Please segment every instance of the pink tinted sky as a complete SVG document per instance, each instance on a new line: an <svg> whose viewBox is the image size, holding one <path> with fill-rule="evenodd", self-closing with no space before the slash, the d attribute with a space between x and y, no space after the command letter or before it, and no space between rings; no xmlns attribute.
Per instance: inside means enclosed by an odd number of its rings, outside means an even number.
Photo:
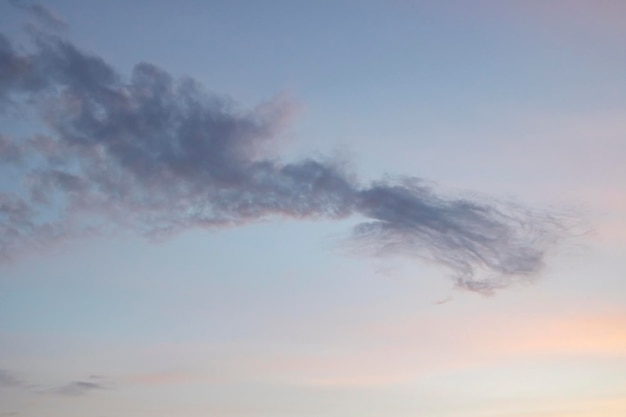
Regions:
<svg viewBox="0 0 626 417"><path fill-rule="evenodd" d="M352 416L507 417L621 417L626 414L626 114L626 6L620 1L461 1L217 2L84 2L56 0L44 4L68 22L67 38L81 49L99 56L126 77L135 63L148 60L177 76L190 74L209 89L253 109L261 102L288 103L295 112L270 149L272 158L336 157L365 182L388 174L420 177L447 193L512 199L524 205L576 214L575 235L549 253L543 273L531 284L514 285L487 297L454 288L447 269L406 257L372 257L348 253L340 243L358 218L338 222L270 218L234 229L192 230L158 243L127 235L73 240L0 266L0 415L77 417L96 413L102 417L151 416L348 417ZM33 17L6 2L0 6L0 31L26 49L30 47L19 25ZM40 126L3 117L2 135L17 139ZM3 190L16 187L3 176Z"/></svg>

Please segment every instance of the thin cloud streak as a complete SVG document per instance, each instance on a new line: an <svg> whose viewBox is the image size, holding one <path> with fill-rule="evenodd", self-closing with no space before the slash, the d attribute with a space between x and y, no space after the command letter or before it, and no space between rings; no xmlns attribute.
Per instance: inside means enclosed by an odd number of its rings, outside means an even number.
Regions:
<svg viewBox="0 0 626 417"><path fill-rule="evenodd" d="M52 391L57 394L64 396L82 396L95 391L108 389L108 387L101 383L93 381L74 381Z"/></svg>
<svg viewBox="0 0 626 417"><path fill-rule="evenodd" d="M417 178L402 178L363 185L341 162L310 159L285 163L270 152L296 105L282 95L249 110L243 110L231 100L208 92L192 78L176 79L157 65L138 63L127 80L99 56L85 53L63 36L41 30L31 30L31 51L18 50L6 36L0 35L0 105L3 109L26 108L37 113L47 130L23 139L0 131L0 167L19 173L23 190L0 192L0 255L5 261L28 249L47 247L65 239L116 230L130 230L152 238L163 238L193 228L232 227L272 217L339 220L356 215L367 219L353 229L350 247L362 254L401 254L449 267L457 287L485 294L518 282L530 282L542 269L548 250L568 231L558 216L484 198L469 199L444 196Z"/></svg>

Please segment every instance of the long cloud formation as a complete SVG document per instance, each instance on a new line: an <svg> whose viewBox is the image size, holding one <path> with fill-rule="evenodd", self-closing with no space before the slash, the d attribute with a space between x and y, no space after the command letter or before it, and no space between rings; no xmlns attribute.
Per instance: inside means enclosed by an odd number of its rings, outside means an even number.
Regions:
<svg viewBox="0 0 626 417"><path fill-rule="evenodd" d="M138 63L126 79L100 57L83 52L61 35L32 29L30 46L20 49L0 33L0 107L6 116L19 110L35 116L40 133L14 135L0 131L0 164L16 184L3 184L8 189L0 194L0 255L6 258L34 246L45 246L65 237L99 232L116 226L150 236L165 236L191 228L239 225L269 217L341 219L356 215L366 218L352 233L354 248L371 253L400 253L449 266L457 285L476 292L489 292L535 275L543 265L546 251L558 238L563 228L554 217L498 202L444 197L414 178L382 181L363 186L339 164L312 159L288 163L269 153L293 107L280 97L245 112L229 100L207 93L193 78L176 79L156 65Z"/></svg>

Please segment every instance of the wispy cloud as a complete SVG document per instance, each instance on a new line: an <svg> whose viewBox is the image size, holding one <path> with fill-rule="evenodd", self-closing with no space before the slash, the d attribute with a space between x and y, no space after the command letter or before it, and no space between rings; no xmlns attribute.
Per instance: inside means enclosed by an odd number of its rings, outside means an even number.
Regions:
<svg viewBox="0 0 626 417"><path fill-rule="evenodd" d="M16 7L24 10L35 20L37 24L42 25L48 29L59 31L65 31L68 27L67 22L50 9L40 4L21 0L8 0L12 5Z"/></svg>
<svg viewBox="0 0 626 417"><path fill-rule="evenodd" d="M112 385L108 379L98 375L93 375L81 380L72 381L56 387L48 388L43 388L42 385L29 383L20 379L14 373L0 368L0 388L19 388L43 394L54 394L66 396L79 396L87 394L93 391L111 389Z"/></svg>
<svg viewBox="0 0 626 417"><path fill-rule="evenodd" d="M86 395L95 391L106 390L111 389L112 385L107 380L107 379L99 375L90 375L88 378L69 382L59 387L48 390L47 392L64 396L81 396Z"/></svg>
<svg viewBox="0 0 626 417"><path fill-rule="evenodd" d="M10 372L6 370L2 369L0 369L0 387L18 387L23 385L23 382Z"/></svg>
<svg viewBox="0 0 626 417"><path fill-rule="evenodd" d="M351 247L364 254L400 254L448 266L458 287L485 293L531 279L541 270L548 250L566 231L557 216L482 197L464 198L445 196L416 178L399 177L362 185L344 164L330 160L309 159L284 163L271 151L295 105L282 95L247 111L228 99L209 93L192 78L176 79L158 66L139 62L127 79L100 57L84 52L63 36L43 30L30 30L32 43L29 51L17 50L6 36L0 35L0 103L6 108L24 106L35 112L47 128L39 134L22 138L1 131L0 152L2 167L18 172L23 190L0 192L0 255L6 259L33 247L45 247L65 238L119 228L151 237L164 237L193 228L229 227L273 217L321 219L341 219L356 215L366 219L353 230Z"/></svg>
<svg viewBox="0 0 626 417"><path fill-rule="evenodd" d="M52 391L55 393L66 396L81 396L89 393L95 391L108 389L106 386L99 382L89 381L74 381Z"/></svg>

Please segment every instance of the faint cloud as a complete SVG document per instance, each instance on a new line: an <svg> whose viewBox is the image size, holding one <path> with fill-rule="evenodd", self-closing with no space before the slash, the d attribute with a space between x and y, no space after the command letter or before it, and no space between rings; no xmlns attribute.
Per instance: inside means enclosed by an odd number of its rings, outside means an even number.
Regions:
<svg viewBox="0 0 626 417"><path fill-rule="evenodd" d="M65 396L82 396L95 391L106 390L111 389L110 384L106 382L104 377L97 375L91 375L88 379L84 380L73 381L50 391L52 393Z"/></svg>
<svg viewBox="0 0 626 417"><path fill-rule="evenodd" d="M18 387L23 385L23 382L20 380L10 372L6 370L2 369L0 369L0 387Z"/></svg>
<svg viewBox="0 0 626 417"><path fill-rule="evenodd" d="M435 302L434 304L439 305L445 304L453 301L453 297L452 296L448 296L446 297L441 299Z"/></svg>
<svg viewBox="0 0 626 417"><path fill-rule="evenodd" d="M52 10L38 3L32 3L27 1L17 0L8 0L13 6L24 10L40 25L48 29L59 32L63 32L67 30L68 26L67 22Z"/></svg>

